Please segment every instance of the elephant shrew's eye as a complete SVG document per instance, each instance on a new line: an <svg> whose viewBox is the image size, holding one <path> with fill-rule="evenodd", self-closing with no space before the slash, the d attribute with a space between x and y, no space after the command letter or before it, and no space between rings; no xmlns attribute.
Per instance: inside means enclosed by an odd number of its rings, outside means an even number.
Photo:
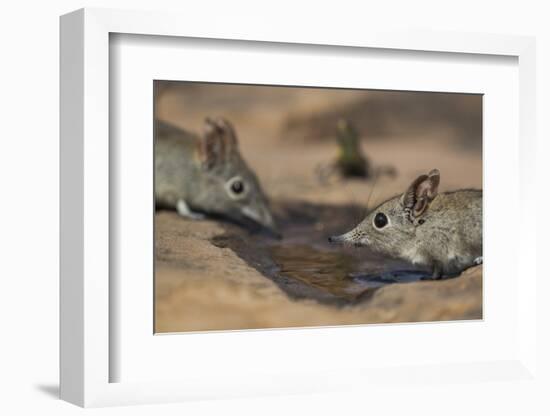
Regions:
<svg viewBox="0 0 550 416"><path fill-rule="evenodd" d="M377 213L374 219L374 224L376 228L380 229L384 227L388 224L388 220L387 216L383 213L379 212L380 213Z"/></svg>
<svg viewBox="0 0 550 416"><path fill-rule="evenodd" d="M235 176L225 183L225 188L230 198L237 200L245 198L249 190L246 185L246 183L241 176Z"/></svg>
<svg viewBox="0 0 550 416"><path fill-rule="evenodd" d="M238 180L236 181L234 181L231 185L231 189L233 193L238 194L242 193L244 190L244 185L242 181Z"/></svg>

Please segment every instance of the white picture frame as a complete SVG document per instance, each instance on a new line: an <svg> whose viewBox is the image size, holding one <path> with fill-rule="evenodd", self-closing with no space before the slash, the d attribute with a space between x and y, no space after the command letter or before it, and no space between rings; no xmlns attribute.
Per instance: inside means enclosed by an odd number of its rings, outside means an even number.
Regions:
<svg viewBox="0 0 550 416"><path fill-rule="evenodd" d="M81 406L99 406L177 401L205 398L236 397L272 394L318 392L347 389L353 386L386 384L397 378L404 383L425 383L446 380L478 382L485 380L523 380L536 378L536 339L535 217L521 213L535 213L533 194L535 125L535 43L533 38L502 35L386 31L370 28L359 35L351 31L328 35L321 27L312 26L307 33L295 30L283 30L276 25L255 24L237 29L221 17L213 24L211 15L208 25L175 14L94 9L83 9L61 17L61 351L61 398ZM112 292L116 290L109 278L114 266L110 254L110 230L114 220L110 214L110 174L114 169L109 147L110 127L110 39L112 34L155 36L179 38L222 39L229 41L265 42L276 43L283 49L288 45L328 45L335 50L342 48L419 51L441 54L455 54L507 56L517 59L519 94L518 114L519 134L515 134L519 146L517 187L512 190L518 202L509 209L518 214L517 243L512 249L517 259L515 274L521 264L522 280L516 294L517 310L513 311L518 326L510 329L518 346L499 354L495 360L445 361L444 355L438 364L420 360L402 368L384 366L351 368L345 365L321 370L327 377L321 377L319 372L280 368L279 373L267 372L264 377L239 376L235 372L221 371L200 375L198 370L188 377L151 378L147 381L113 381L113 367L121 358L111 346L119 328L111 322L116 308ZM326 330L306 333L295 331L288 335L303 343L315 336L320 343L342 335L338 330ZM413 326L401 325L399 332L417 331ZM239 334L234 333L232 342L239 345ZM254 336L261 339L268 331L263 331Z"/></svg>

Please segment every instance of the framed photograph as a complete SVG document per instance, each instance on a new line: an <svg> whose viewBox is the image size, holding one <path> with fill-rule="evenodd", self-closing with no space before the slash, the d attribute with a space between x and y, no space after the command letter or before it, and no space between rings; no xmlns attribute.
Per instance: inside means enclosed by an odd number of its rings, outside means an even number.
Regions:
<svg viewBox="0 0 550 416"><path fill-rule="evenodd" d="M61 398L83 407L279 394L291 394L368 388L371 392L397 379L404 384L534 380L536 368L534 224L531 192L534 166L535 51L533 38L484 34L366 31L360 36L326 33L314 24L308 34L269 26L244 28L237 33L227 21L208 27L172 14L85 9L61 17Z"/></svg>

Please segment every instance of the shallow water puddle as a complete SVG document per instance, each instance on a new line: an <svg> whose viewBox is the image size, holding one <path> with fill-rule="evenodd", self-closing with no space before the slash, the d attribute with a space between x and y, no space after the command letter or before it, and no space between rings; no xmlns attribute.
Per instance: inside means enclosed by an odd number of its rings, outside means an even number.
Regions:
<svg viewBox="0 0 550 416"><path fill-rule="evenodd" d="M363 258L352 255L344 251L325 251L306 245L281 245L269 247L269 253L277 268L277 274L286 278L295 280L331 295L337 299L347 302L353 302L371 291L389 284L414 282L429 277L427 273L416 270L388 270L388 265L383 260L370 257Z"/></svg>

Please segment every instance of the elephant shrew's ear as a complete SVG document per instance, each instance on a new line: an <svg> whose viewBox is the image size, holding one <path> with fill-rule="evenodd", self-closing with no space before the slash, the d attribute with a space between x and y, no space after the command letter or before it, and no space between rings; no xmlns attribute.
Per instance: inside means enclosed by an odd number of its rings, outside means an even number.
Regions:
<svg viewBox="0 0 550 416"><path fill-rule="evenodd" d="M202 164L205 168L210 169L221 166L228 162L231 158L238 150L238 144L235 132L233 127L227 120L220 118L212 119L207 117L204 123L204 131L200 149L200 156Z"/></svg>
<svg viewBox="0 0 550 416"><path fill-rule="evenodd" d="M426 175L422 175L415 179L401 197L401 203L404 209L409 212L413 220L424 213L438 193L438 188L440 181L440 173L438 169L434 169Z"/></svg>

